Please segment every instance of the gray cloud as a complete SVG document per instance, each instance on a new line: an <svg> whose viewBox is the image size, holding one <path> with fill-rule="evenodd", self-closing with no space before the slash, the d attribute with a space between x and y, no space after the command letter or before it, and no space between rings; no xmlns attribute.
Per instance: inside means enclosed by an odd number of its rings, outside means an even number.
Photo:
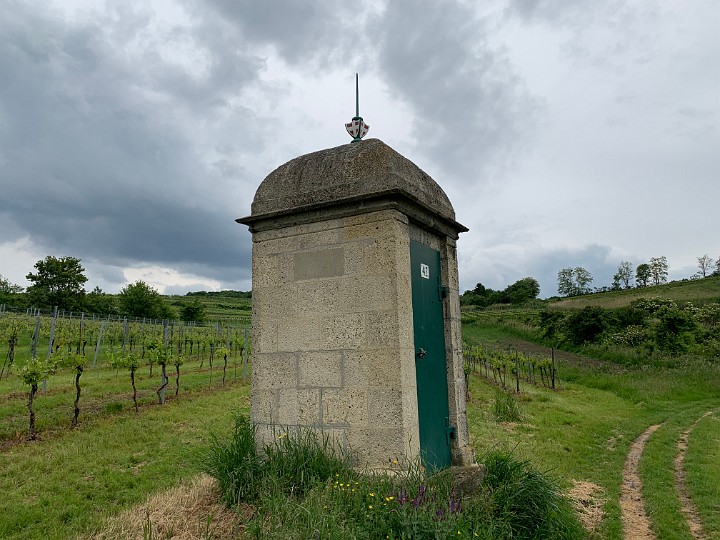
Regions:
<svg viewBox="0 0 720 540"><path fill-rule="evenodd" d="M4 227L0 240L16 239L19 229L32 237L35 244L53 254L62 252L111 265L126 265L135 261L182 266L206 266L204 273L230 278L238 266L249 267L249 246L242 248L243 230L233 221L237 212L222 189L225 181L243 173L242 167L223 158L205 167L186 122L198 118L205 124L219 114L213 110L255 79L260 64L254 57L232 51L212 60L204 78L163 60L159 52L149 47L140 55L142 62L123 51L138 34L143 32L149 21L147 14L128 9L114 15L120 23L106 26L102 17L95 22L71 23L16 3L0 23L0 65L5 81L0 90L0 177L3 187L0 214L13 227ZM240 133L234 142L216 153L233 152L244 137ZM253 130L246 152L257 147L257 136L263 130ZM242 118L244 111L234 110L235 116L252 124L252 118ZM221 117L215 125L226 123Z"/></svg>
<svg viewBox="0 0 720 540"><path fill-rule="evenodd" d="M535 104L524 88L522 81L501 49L491 47L486 37L489 29L485 20L479 18L468 5L457 2L411 1L388 1L384 13L370 24L372 34L378 42L377 60L383 78L398 97L411 105L415 114L411 129L418 141L417 147L446 170L466 178L488 180L518 150L522 140L523 124L530 124Z"/></svg>

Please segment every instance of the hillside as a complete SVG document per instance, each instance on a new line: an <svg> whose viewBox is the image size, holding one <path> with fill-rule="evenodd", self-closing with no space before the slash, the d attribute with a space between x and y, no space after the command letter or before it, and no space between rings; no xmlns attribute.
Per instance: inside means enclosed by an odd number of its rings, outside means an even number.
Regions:
<svg viewBox="0 0 720 540"><path fill-rule="evenodd" d="M182 296L163 296L163 298L169 305L175 309L179 306L197 301L203 306L205 313L206 321L227 323L230 322L237 322L241 324L250 324L252 307L252 301L250 297L250 293L235 291L220 291L222 292L198 293L192 293Z"/></svg>
<svg viewBox="0 0 720 540"><path fill-rule="evenodd" d="M615 308L627 306L635 299L659 297L673 300L677 302L689 302L699 305L714 302L720 302L720 276L712 276L701 279L671 282L667 284L626 290L598 293L549 301L548 309L581 309L588 306L597 306L605 308Z"/></svg>

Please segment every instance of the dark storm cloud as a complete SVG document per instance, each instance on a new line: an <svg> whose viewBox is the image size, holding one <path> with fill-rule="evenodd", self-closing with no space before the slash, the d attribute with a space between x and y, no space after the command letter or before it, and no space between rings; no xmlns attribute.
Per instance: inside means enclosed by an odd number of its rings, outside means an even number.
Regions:
<svg viewBox="0 0 720 540"><path fill-rule="evenodd" d="M432 0L388 1L384 13L370 24L369 32L378 44L377 60L383 78L398 97L413 106L415 118L411 128L418 141L418 147L446 170L476 179L483 177L483 173L495 172L518 149L524 125L531 122L533 102L526 93L520 80L502 51L490 47L485 36L488 32L485 21L477 17L470 6L456 2L436 2Z"/></svg>
<svg viewBox="0 0 720 540"><path fill-rule="evenodd" d="M265 0L261 2L254 0L209 0L201 4L201 11L207 15L207 8L211 6L215 8L222 19L232 24L243 38L250 42L274 47L277 53L291 65L312 60L322 65L345 58L361 32L358 22L362 17L362 7L357 1L349 5L339 2L328 2L324 0L312 0L300 2L293 0Z"/></svg>
<svg viewBox="0 0 720 540"><path fill-rule="evenodd" d="M32 9L22 3L12 3L0 20L0 72L4 73L0 94L0 179L3 195L0 206L3 221L13 225L0 231L0 242L28 235L49 254L67 254L116 266L140 262L172 265L181 272L184 267L205 267L204 275L230 275L232 267L249 266L249 247L240 248L241 228L233 221L238 211L214 185L221 186L225 176L238 174L238 167L219 159L217 167L203 166L185 123L191 120L213 121L221 114L216 111L245 85L253 81L262 62L229 46L221 55L211 56L204 71L192 73L169 60L148 44L137 57L126 52L149 23L148 14L125 7L86 23L71 23L52 13ZM239 132L234 143L243 146L243 135ZM190 35L176 38L193 41Z"/></svg>

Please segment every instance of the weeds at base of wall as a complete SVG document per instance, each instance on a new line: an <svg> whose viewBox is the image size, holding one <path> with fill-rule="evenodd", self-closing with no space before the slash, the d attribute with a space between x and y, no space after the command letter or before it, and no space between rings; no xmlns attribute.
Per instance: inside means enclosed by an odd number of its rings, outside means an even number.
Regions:
<svg viewBox="0 0 720 540"><path fill-rule="evenodd" d="M255 444L255 428L245 416L236 416L232 436L226 439L215 438L205 464L206 471L218 480L223 500L230 506L248 503L255 505L256 510L245 531L250 537L269 538L319 537L324 538L478 538L491 539L524 537L562 539L584 538L585 534L570 502L562 494L554 482L508 452L495 450L481 457L487 468L486 479L475 493L462 493L456 489L451 469L428 476L417 466L409 466L394 476L379 473L359 472L349 466L350 461L321 434L308 430L279 434L273 444L258 452Z"/></svg>

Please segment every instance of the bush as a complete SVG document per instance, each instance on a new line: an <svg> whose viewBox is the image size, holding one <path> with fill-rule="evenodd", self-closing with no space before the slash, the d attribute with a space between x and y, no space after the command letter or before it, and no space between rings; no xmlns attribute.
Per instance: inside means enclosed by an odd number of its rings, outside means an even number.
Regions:
<svg viewBox="0 0 720 540"><path fill-rule="evenodd" d="M565 324L567 336L571 343L575 345L580 345L596 341L600 336L609 326L608 321L608 317L605 310L599 307L593 306L587 306L581 310L571 314L566 320Z"/></svg>

